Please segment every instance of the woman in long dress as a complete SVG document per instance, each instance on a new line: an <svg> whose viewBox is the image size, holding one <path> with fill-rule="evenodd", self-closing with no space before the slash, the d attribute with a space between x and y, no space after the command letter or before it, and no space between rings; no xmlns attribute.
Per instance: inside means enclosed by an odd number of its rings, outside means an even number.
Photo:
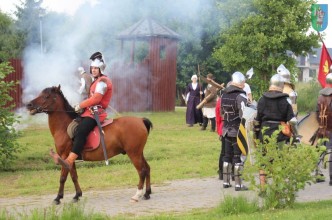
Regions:
<svg viewBox="0 0 332 220"><path fill-rule="evenodd" d="M200 97L202 94L202 89L201 85L197 82L197 75L194 75L191 77L192 83L188 84L188 85L185 92L187 106L186 115L186 123L189 127L193 127L194 124L198 123L201 125L203 121L203 117L202 110L200 109L196 109L196 107L201 101Z"/></svg>

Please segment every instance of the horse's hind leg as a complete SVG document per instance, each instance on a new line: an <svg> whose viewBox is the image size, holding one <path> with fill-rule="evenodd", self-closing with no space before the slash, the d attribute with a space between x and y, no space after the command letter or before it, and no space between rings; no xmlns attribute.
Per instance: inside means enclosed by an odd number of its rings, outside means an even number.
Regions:
<svg viewBox="0 0 332 220"><path fill-rule="evenodd" d="M76 193L74 197L73 198L73 202L77 202L82 195L82 191L79 184L78 179L78 177L75 163L74 163L72 168L70 172L72 180L74 184Z"/></svg>
<svg viewBox="0 0 332 220"><path fill-rule="evenodd" d="M143 193L143 189L144 183L146 176L150 169L150 168L146 166L147 164L145 161L143 154L142 155L137 157L137 156L129 154L128 154L138 173L139 177L139 183L137 187L137 191L135 195L131 198L131 200L136 201L138 201L140 197L141 197Z"/></svg>
<svg viewBox="0 0 332 220"><path fill-rule="evenodd" d="M152 193L151 189L150 176L150 167L145 158L144 157L143 155L144 164L145 162L146 172L146 180L145 178L146 184L146 191L143 198L147 200L150 199L150 194Z"/></svg>

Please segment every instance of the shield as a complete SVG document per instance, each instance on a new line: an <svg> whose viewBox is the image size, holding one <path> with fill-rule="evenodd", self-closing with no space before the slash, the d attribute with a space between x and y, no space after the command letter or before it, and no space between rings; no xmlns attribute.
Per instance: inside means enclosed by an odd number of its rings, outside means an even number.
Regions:
<svg viewBox="0 0 332 220"><path fill-rule="evenodd" d="M316 117L316 112L311 112L304 116L298 123L298 134L302 136L301 141L302 143L306 144L311 145L310 139L315 133L318 129L319 128L319 124Z"/></svg>
<svg viewBox="0 0 332 220"><path fill-rule="evenodd" d="M242 106L243 110L243 114L240 125L237 138L237 142L240 149L243 155L246 156L247 154L251 155L251 148L254 144L254 140L252 135L250 134L253 130L253 122L255 117L256 117L257 112L258 111L253 108L245 106ZM252 157L250 161L252 162Z"/></svg>
<svg viewBox="0 0 332 220"><path fill-rule="evenodd" d="M312 25L313 29L314 29L319 32L322 31L323 31L327 28L328 22L328 4L312 4L311 9L311 17Z"/></svg>

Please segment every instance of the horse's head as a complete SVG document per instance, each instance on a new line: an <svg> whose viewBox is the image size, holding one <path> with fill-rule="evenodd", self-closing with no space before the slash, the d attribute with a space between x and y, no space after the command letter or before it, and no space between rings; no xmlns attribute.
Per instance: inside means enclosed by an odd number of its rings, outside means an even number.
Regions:
<svg viewBox="0 0 332 220"><path fill-rule="evenodd" d="M34 99L29 102L26 106L27 109L30 113L32 115L39 113L47 113L47 114L55 112L66 112L69 116L69 117L73 119L77 117L78 115L74 110L74 108L70 105L68 101L64 96L61 90L60 85L59 86L55 86L47 88L46 88Z"/></svg>
<svg viewBox="0 0 332 220"><path fill-rule="evenodd" d="M56 106L57 98L60 93L61 93L60 85L57 87L52 87L46 88L34 99L29 102L26 106L26 107L32 116L33 115L39 113L47 113L55 110Z"/></svg>

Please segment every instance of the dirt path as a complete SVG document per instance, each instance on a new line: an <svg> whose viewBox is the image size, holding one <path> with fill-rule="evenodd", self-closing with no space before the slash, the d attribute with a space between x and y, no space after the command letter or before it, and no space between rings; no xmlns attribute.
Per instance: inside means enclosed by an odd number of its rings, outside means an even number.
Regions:
<svg viewBox="0 0 332 220"><path fill-rule="evenodd" d="M151 199L146 201L142 200L136 203L130 202L130 198L135 194L136 189L122 189L102 191L89 191L83 192L83 196L81 200L85 205L85 209L94 211L104 213L110 216L115 216L119 214L124 214L134 216L155 214L163 212L183 212L198 208L209 208L216 207L223 199L225 195L244 195L250 198L255 198L254 191L238 192L234 192L234 187L226 189L222 189L222 181L218 180L216 176L212 178L194 179L183 180L168 182L159 186L152 185L152 190ZM36 196L9 198L0 198L0 209L4 208L10 212L27 212L37 208L42 208L51 207L55 194L51 196ZM324 182L307 186L305 190L299 192L297 199L300 202L324 200L332 200L332 186L328 186L328 182ZM74 194L67 194L61 203L69 203ZM56 208L64 207L62 204ZM327 176L327 172L325 169L325 176Z"/></svg>

